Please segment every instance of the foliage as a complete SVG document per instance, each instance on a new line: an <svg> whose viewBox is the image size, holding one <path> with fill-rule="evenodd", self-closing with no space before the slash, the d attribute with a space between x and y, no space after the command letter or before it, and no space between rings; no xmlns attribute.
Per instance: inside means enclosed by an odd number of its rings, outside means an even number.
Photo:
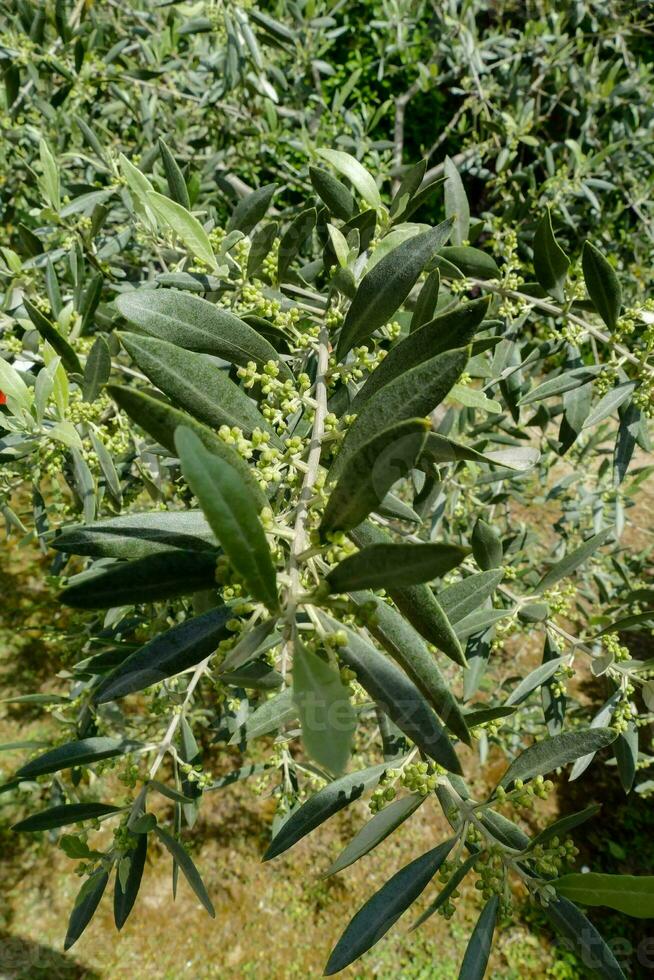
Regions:
<svg viewBox="0 0 654 980"><path fill-rule="evenodd" d="M633 658L622 634L648 635L654 618L648 548L627 544L639 489L648 478L653 385L654 302L643 298L645 257L652 253L649 206L652 69L640 47L647 21L615 4L517 5L458 4L276 5L274 10L199 3L152 8L18 3L9 11L2 37L7 165L3 197L0 489L7 531L49 553L53 609L71 608L56 695L24 694L51 709L62 736L28 758L1 790L29 792L31 803L16 831L65 830L58 842L85 879L70 919L66 949L83 933L113 877L115 924L122 928L138 896L148 847L161 844L209 914L214 906L186 845L205 794L257 773L277 803L266 860L278 856L370 790L371 818L330 870L334 874L364 856L423 805L440 806L453 832L395 874L350 921L326 968L336 973L371 947L438 876L444 885L415 923L454 912L458 884L471 875L484 901L460 974L483 977L494 932L512 913L516 882L600 976L624 975L612 952L577 905L604 904L628 914L654 916L651 877L575 873L571 830L596 816L591 806L529 835L523 817L552 791L550 775L611 762L626 793L651 790L646 726L654 710L651 661ZM424 108L430 101L444 114L443 84L456 98L433 146L423 141ZM489 794L475 795L475 773L500 757L504 767ZM231 773L212 772L210 748L232 745L240 761ZM605 697L594 714L577 686L588 675L601 679ZM508 655L537 645L540 662L506 669ZM153 801L161 796L174 805L168 826Z"/></svg>

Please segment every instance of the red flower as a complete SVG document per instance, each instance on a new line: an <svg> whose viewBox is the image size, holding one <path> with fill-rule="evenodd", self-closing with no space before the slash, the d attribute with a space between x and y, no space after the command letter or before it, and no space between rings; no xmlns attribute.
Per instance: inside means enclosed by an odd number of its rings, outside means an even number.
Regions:
<svg viewBox="0 0 654 980"><path fill-rule="evenodd" d="M7 398L7 397L4 392L3 393L0 389L0 405L5 404L6 404Z"/></svg>

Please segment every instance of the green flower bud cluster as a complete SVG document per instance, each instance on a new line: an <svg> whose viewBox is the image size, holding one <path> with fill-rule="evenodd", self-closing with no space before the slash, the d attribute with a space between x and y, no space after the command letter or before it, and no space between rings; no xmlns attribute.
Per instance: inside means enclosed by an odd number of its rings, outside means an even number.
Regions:
<svg viewBox="0 0 654 980"><path fill-rule="evenodd" d="M567 693L567 683L570 678L574 677L575 673L573 666L564 665L557 670L553 676L550 683L550 690L553 697L557 699L566 697Z"/></svg>
<svg viewBox="0 0 654 980"><path fill-rule="evenodd" d="M639 384L634 393L633 398L634 405L648 418L654 418L654 374L648 371L647 373L643 372L640 377Z"/></svg>
<svg viewBox="0 0 654 980"><path fill-rule="evenodd" d="M261 271L265 277L271 281L275 281L277 276L278 259L279 255L279 250L281 239L276 237L271 248L271 249L263 261L261 268Z"/></svg>
<svg viewBox="0 0 654 980"><path fill-rule="evenodd" d="M119 781L129 788L134 788L139 780L140 772L138 764L130 760L131 761L126 762L118 774ZM103 768L102 764L97 764L95 768L96 773L100 773L101 769Z"/></svg>
<svg viewBox="0 0 654 980"><path fill-rule="evenodd" d="M479 877L475 884L475 889L480 892L483 899L487 902L494 894L503 897L507 894L507 873L503 858L501 849L494 845L486 853L486 859L479 862L477 866Z"/></svg>
<svg viewBox="0 0 654 980"><path fill-rule="evenodd" d="M509 793L502 786L498 787L495 794L498 805L508 803L515 807L529 809L534 807L535 798L546 800L554 788L553 781L544 779L543 775L538 775L530 782L526 784L520 779L515 780L514 787Z"/></svg>
<svg viewBox="0 0 654 980"><path fill-rule="evenodd" d="M438 784L439 776L444 774L446 770L434 763L420 762L418 763L412 763L404 767L401 777L401 781L404 786L412 792L416 792L423 796L427 796L431 792L435 790Z"/></svg>
<svg viewBox="0 0 654 980"><path fill-rule="evenodd" d="M368 805L371 813L375 814L382 810L387 803L392 801L396 797L397 793L394 785L401 773L401 770L389 769L382 776L377 787L373 792Z"/></svg>
<svg viewBox="0 0 654 980"><path fill-rule="evenodd" d="M610 727L619 734L621 734L627 731L631 723L637 719L638 712L635 706L628 698L634 691L633 685L628 684L623 691L623 697L618 703L613 713Z"/></svg>
<svg viewBox="0 0 654 980"><path fill-rule="evenodd" d="M113 844L116 849L124 853L133 849L136 845L137 840L135 835L128 830L126 818L113 832Z"/></svg>
<svg viewBox="0 0 654 980"><path fill-rule="evenodd" d="M619 635L616 633L607 633L602 638L602 646L606 653L612 655L615 662L623 662L631 659L631 654L628 648L620 643Z"/></svg>
<svg viewBox="0 0 654 980"><path fill-rule="evenodd" d="M601 370L593 382L595 391L600 398L606 395L616 384L618 374L616 365L612 364L608 364L603 366Z"/></svg>
<svg viewBox="0 0 654 980"><path fill-rule="evenodd" d="M534 869L539 875L548 876L556 876L561 873L564 866L572 863L579 852L572 839L568 837L562 841L556 835L549 842L537 845L529 851L528 856L533 863Z"/></svg>
<svg viewBox="0 0 654 980"><path fill-rule="evenodd" d="M542 598L549 606L551 615L565 615L569 612L572 601L575 596L577 591L576 586L570 581L560 584L555 588L545 591Z"/></svg>

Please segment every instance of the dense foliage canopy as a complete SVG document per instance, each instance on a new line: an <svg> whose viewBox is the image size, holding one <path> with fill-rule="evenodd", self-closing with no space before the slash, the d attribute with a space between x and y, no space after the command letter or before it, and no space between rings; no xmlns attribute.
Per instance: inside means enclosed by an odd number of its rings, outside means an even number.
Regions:
<svg viewBox="0 0 654 980"><path fill-rule="evenodd" d="M42 704L56 725L51 745L25 745L25 763L0 788L25 810L16 832L50 831L84 878L65 939L68 949L87 927L113 875L115 922L122 928L136 900L149 847L162 845L210 915L213 904L187 848L204 796L253 775L277 802L266 859L275 858L367 792L372 815L328 871L334 875L366 855L422 806L441 807L452 833L400 870L356 913L332 952L325 972L335 974L368 950L438 876L443 885L417 919L454 914L458 884L474 876L482 903L460 976L483 977L496 924L513 916L517 883L598 977L624 977L622 966L581 909L603 904L630 916L654 916L654 877L579 873L569 832L598 814L595 805L559 818L534 835L523 817L552 791L554 774L576 780L590 766L609 766L626 793L649 794L654 665L642 651L654 619L650 530L639 526L638 494L652 474L649 425L653 409L654 300L648 298L654 227L651 190L654 83L647 5L460 0L138 3L12 0L0 18L3 79L0 278L0 503L13 547L38 542L47 558L54 648L61 662L51 693L24 691L20 698ZM491 755L504 760L500 777L477 792ZM233 768L215 771L215 749L228 746ZM582 691L588 677L603 691L597 704Z"/></svg>

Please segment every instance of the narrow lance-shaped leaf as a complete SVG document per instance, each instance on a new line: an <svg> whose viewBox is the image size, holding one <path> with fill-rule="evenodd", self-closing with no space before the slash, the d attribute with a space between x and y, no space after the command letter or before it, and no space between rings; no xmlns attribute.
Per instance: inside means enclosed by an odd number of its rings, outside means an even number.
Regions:
<svg viewBox="0 0 654 980"><path fill-rule="evenodd" d="M518 779L525 781L539 775L544 775L577 759L607 746L615 740L617 732L609 728L590 728L583 730L568 732L537 742L521 753L510 766L502 778L500 785L506 788Z"/></svg>
<svg viewBox="0 0 654 980"><path fill-rule="evenodd" d="M80 937L90 922L101 900L109 880L109 873L103 869L96 871L85 881L76 898L74 907L71 913L64 943L64 950L69 950Z"/></svg>
<svg viewBox="0 0 654 980"><path fill-rule="evenodd" d="M156 636L124 661L101 685L93 698L98 703L103 703L146 688L198 664L213 653L221 641L229 635L227 624L233 614L231 605L225 605L188 620Z"/></svg>
<svg viewBox="0 0 654 980"><path fill-rule="evenodd" d="M587 241L584 246L582 257L582 265L584 280L591 300L601 318L610 330L614 330L619 319L622 301L620 284L614 269L605 257L597 248Z"/></svg>
<svg viewBox="0 0 654 980"><path fill-rule="evenodd" d="M606 906L633 917L642 918L654 918L654 876L639 876L588 872L567 874L551 882L559 894L579 904L587 906Z"/></svg>
<svg viewBox="0 0 654 980"><path fill-rule="evenodd" d="M392 588L388 591L396 606L421 636L436 646L459 665L466 666L466 660L459 641L447 616L429 586L422 584L404 588ZM369 522L364 522L349 533L360 548L379 543L391 543L391 537Z"/></svg>
<svg viewBox="0 0 654 980"><path fill-rule="evenodd" d="M366 274L359 285L342 327L336 353L338 359L342 361L353 346L369 339L375 330L387 323L405 300L424 268L448 239L452 225L452 221L447 221L404 242L378 262L371 271Z"/></svg>
<svg viewBox="0 0 654 980"><path fill-rule="evenodd" d="M549 209L547 209L536 229L533 242L534 258L534 269L539 283L543 288L547 292L560 302L564 302L564 286L570 261L558 243L554 234Z"/></svg>
<svg viewBox="0 0 654 980"><path fill-rule="evenodd" d="M449 853L454 843L452 838L411 862L394 875L357 913L351 921L332 952L325 970L325 975L333 975L346 967L377 943L398 919L416 900L432 879Z"/></svg>
<svg viewBox="0 0 654 980"><path fill-rule="evenodd" d="M370 375L353 400L351 407L352 412L359 412L364 404L374 394L390 382L412 368L450 349L465 347L472 339L488 310L489 301L487 297L470 303L463 304L457 309L434 318L391 348L386 357Z"/></svg>
<svg viewBox="0 0 654 980"><path fill-rule="evenodd" d="M248 486L258 502L258 510L267 505L268 501L259 484L254 477L247 463L235 449L218 436L207 426L197 421L190 415L170 405L166 402L130 387L110 385L107 390L120 407L146 432L172 453L176 453L174 436L177 428L183 426L190 428L201 440L207 450L233 467Z"/></svg>
<svg viewBox="0 0 654 980"><path fill-rule="evenodd" d="M184 475L200 503L210 524L230 561L254 597L274 610L278 604L275 570L265 534L257 513L256 501L235 470L218 460L207 451L200 440L190 429L180 428L176 435L176 443Z"/></svg>
<svg viewBox="0 0 654 980"><path fill-rule="evenodd" d="M90 524L63 527L49 543L55 549L69 554L130 559L143 557L156 552L178 549L216 552L215 538L202 512L198 510L184 511L152 511L127 514Z"/></svg>
<svg viewBox="0 0 654 980"><path fill-rule="evenodd" d="M545 575L538 584L536 592L541 593L552 587L557 581L568 576L582 564L615 533L612 526L604 529L589 539L554 565Z"/></svg>
<svg viewBox="0 0 654 980"><path fill-rule="evenodd" d="M346 766L350 753L352 738L356 725L356 717L350 701L348 689L342 682L338 671L318 655L297 641L294 647L293 670L293 697L298 709L302 730L302 739L307 752L315 761L333 773L340 774Z"/></svg>
<svg viewBox="0 0 654 980"><path fill-rule="evenodd" d="M358 681L395 725L427 755L450 772L461 773L460 764L449 737L441 725L433 710L415 684L391 661L354 631L346 627L341 627L346 634L347 643L338 649L339 658L356 673ZM340 627L336 620L321 612L319 617L330 633Z"/></svg>
<svg viewBox="0 0 654 980"><path fill-rule="evenodd" d="M582 961L597 977L606 980L626 980L625 974L616 959L611 949L588 918L577 908L575 904L563 896L543 907L543 911L554 927L571 945Z"/></svg>
<svg viewBox="0 0 654 980"><path fill-rule="evenodd" d="M126 754L138 748L141 744L134 741L105 737L92 737L60 745L42 754L21 767L16 774L20 778L30 778L63 770Z"/></svg>
<svg viewBox="0 0 654 980"><path fill-rule="evenodd" d="M546 843L554 837L564 838L569 831L581 825L598 814L601 808L598 804L592 804L583 810L566 816L559 819L539 833L530 841L529 848L531 850L538 845Z"/></svg>
<svg viewBox="0 0 654 980"><path fill-rule="evenodd" d="M410 325L410 332L414 332L434 318L437 304L440 286L440 271L437 269L429 273L419 293L414 309Z"/></svg>
<svg viewBox="0 0 654 980"><path fill-rule="evenodd" d="M283 235L280 241L278 256L277 278L279 282L283 281L292 262L315 227L317 219L317 212L315 208L311 207L299 213L291 223Z"/></svg>
<svg viewBox="0 0 654 980"><path fill-rule="evenodd" d="M349 459L337 484L331 492L320 526L321 534L327 534L336 530L348 530L355 527L377 508L395 482L406 475L415 464L424 444L429 423L422 419L411 419L385 429L359 448Z"/></svg>
<svg viewBox="0 0 654 980"><path fill-rule="evenodd" d="M484 906L468 943L459 975L459 980L483 980L489 958L499 905L499 899L497 895L493 895Z"/></svg>
<svg viewBox="0 0 654 980"><path fill-rule="evenodd" d="M347 774L331 782L312 796L296 810L287 819L273 839L264 856L264 861L272 859L285 851L319 826L330 817L359 798L368 788L376 784L389 765L383 763L356 772Z"/></svg>
<svg viewBox="0 0 654 980"><path fill-rule="evenodd" d="M436 543L402 544L374 544L346 558L330 571L326 578L332 592L345 592L358 589L401 588L439 578L462 562L469 550L456 545Z"/></svg>
<svg viewBox="0 0 654 980"><path fill-rule="evenodd" d="M462 246L469 236L470 214L469 204L463 183L456 166L450 158L446 156L444 164L444 172L446 179L444 185L444 200L446 217L453 219L452 242L454 246Z"/></svg>
<svg viewBox="0 0 654 980"><path fill-rule="evenodd" d="M216 259L207 233L200 222L183 206L165 196L151 190L145 194L146 203L152 208L158 219L168 225L189 251L211 269L217 269Z"/></svg>
<svg viewBox="0 0 654 980"><path fill-rule="evenodd" d="M360 195L374 210L381 206L381 198L375 180L356 158L345 152L326 148L317 149L318 155L332 164L336 170L348 179Z"/></svg>
<svg viewBox="0 0 654 980"><path fill-rule="evenodd" d="M130 562L99 566L73 577L59 596L60 601L69 606L85 609L106 608L150 602L210 589L215 586L216 553L179 550L156 553Z"/></svg>
<svg viewBox="0 0 654 980"><path fill-rule="evenodd" d="M67 804L55 806L31 815L23 820L13 825L12 830L16 832L34 832L52 829L120 812L120 807L109 804L95 803L80 803L76 804Z"/></svg>
<svg viewBox="0 0 654 980"><path fill-rule="evenodd" d="M266 213L276 190L276 184L268 184L253 191L239 201L230 218L227 227L228 232L238 230L247 236Z"/></svg>
<svg viewBox="0 0 654 980"><path fill-rule="evenodd" d="M26 298L23 298L23 303L30 319L42 338L49 343L52 348L61 358L62 363L68 372L82 374L82 368L78 356L70 344L45 315Z"/></svg>
<svg viewBox="0 0 654 980"><path fill-rule="evenodd" d="M348 431L340 451L330 471L330 477L334 479L339 476L346 461L353 452L384 429L403 420L426 416L436 408L451 389L464 369L468 358L467 350L450 350L431 358L392 380L368 399L354 422Z"/></svg>
<svg viewBox="0 0 654 980"><path fill-rule="evenodd" d="M246 436L250 436L257 427L270 433L272 442L279 446L280 440L258 410L252 400L219 368L204 355L184 350L175 345L159 339L127 333L121 335L121 341L130 355L150 380L165 394L200 421L216 429L223 425L240 427Z"/></svg>
<svg viewBox="0 0 654 980"><path fill-rule="evenodd" d="M163 139L161 137L158 142L160 154L168 187L170 198L188 211L191 205L185 180L179 166Z"/></svg>
<svg viewBox="0 0 654 980"><path fill-rule="evenodd" d="M277 363L284 378L291 378L291 373L272 345L250 326L233 313L192 294L173 289L141 289L119 294L115 301L115 306L124 318L148 336L157 337L190 351L212 354L238 365L246 366L252 360L260 366L271 360Z"/></svg>
<svg viewBox="0 0 654 980"><path fill-rule="evenodd" d="M424 801L425 797L417 793L413 793L395 800L367 821L344 849L326 873L326 877L339 872L354 863L372 850L408 819Z"/></svg>
<svg viewBox="0 0 654 980"><path fill-rule="evenodd" d="M419 634L393 606L369 592L352 592L351 597L357 606L374 603L375 611L367 626L368 630L404 670L435 709L440 718L449 729L468 745L471 739L467 724L458 702L440 671L436 658L427 648Z"/></svg>
<svg viewBox="0 0 654 980"><path fill-rule="evenodd" d="M344 221L349 220L353 215L356 207L353 195L344 184L327 171L316 167L309 167L309 174L312 185L315 191L334 216Z"/></svg>
<svg viewBox="0 0 654 980"><path fill-rule="evenodd" d="M471 539L472 549L476 562L482 570L488 570L500 567L503 561L503 549L501 539L493 527L480 518L475 523Z"/></svg>
<svg viewBox="0 0 654 980"><path fill-rule="evenodd" d="M148 835L146 833L133 835L136 840L135 845L128 853L126 858L129 862L129 867L124 883L121 879L121 875L117 872L114 889L114 919L116 927L119 931L127 920L136 900L140 886L147 856Z"/></svg>
<svg viewBox="0 0 654 980"><path fill-rule="evenodd" d="M161 827L157 826L154 831L158 838L162 842L184 874L189 884L204 907L211 917L215 919L215 910L198 870L182 844Z"/></svg>
<svg viewBox="0 0 654 980"><path fill-rule="evenodd" d="M84 364L83 383L84 401L93 402L109 379L111 371L111 359L109 350L106 340L101 336L97 336Z"/></svg>

